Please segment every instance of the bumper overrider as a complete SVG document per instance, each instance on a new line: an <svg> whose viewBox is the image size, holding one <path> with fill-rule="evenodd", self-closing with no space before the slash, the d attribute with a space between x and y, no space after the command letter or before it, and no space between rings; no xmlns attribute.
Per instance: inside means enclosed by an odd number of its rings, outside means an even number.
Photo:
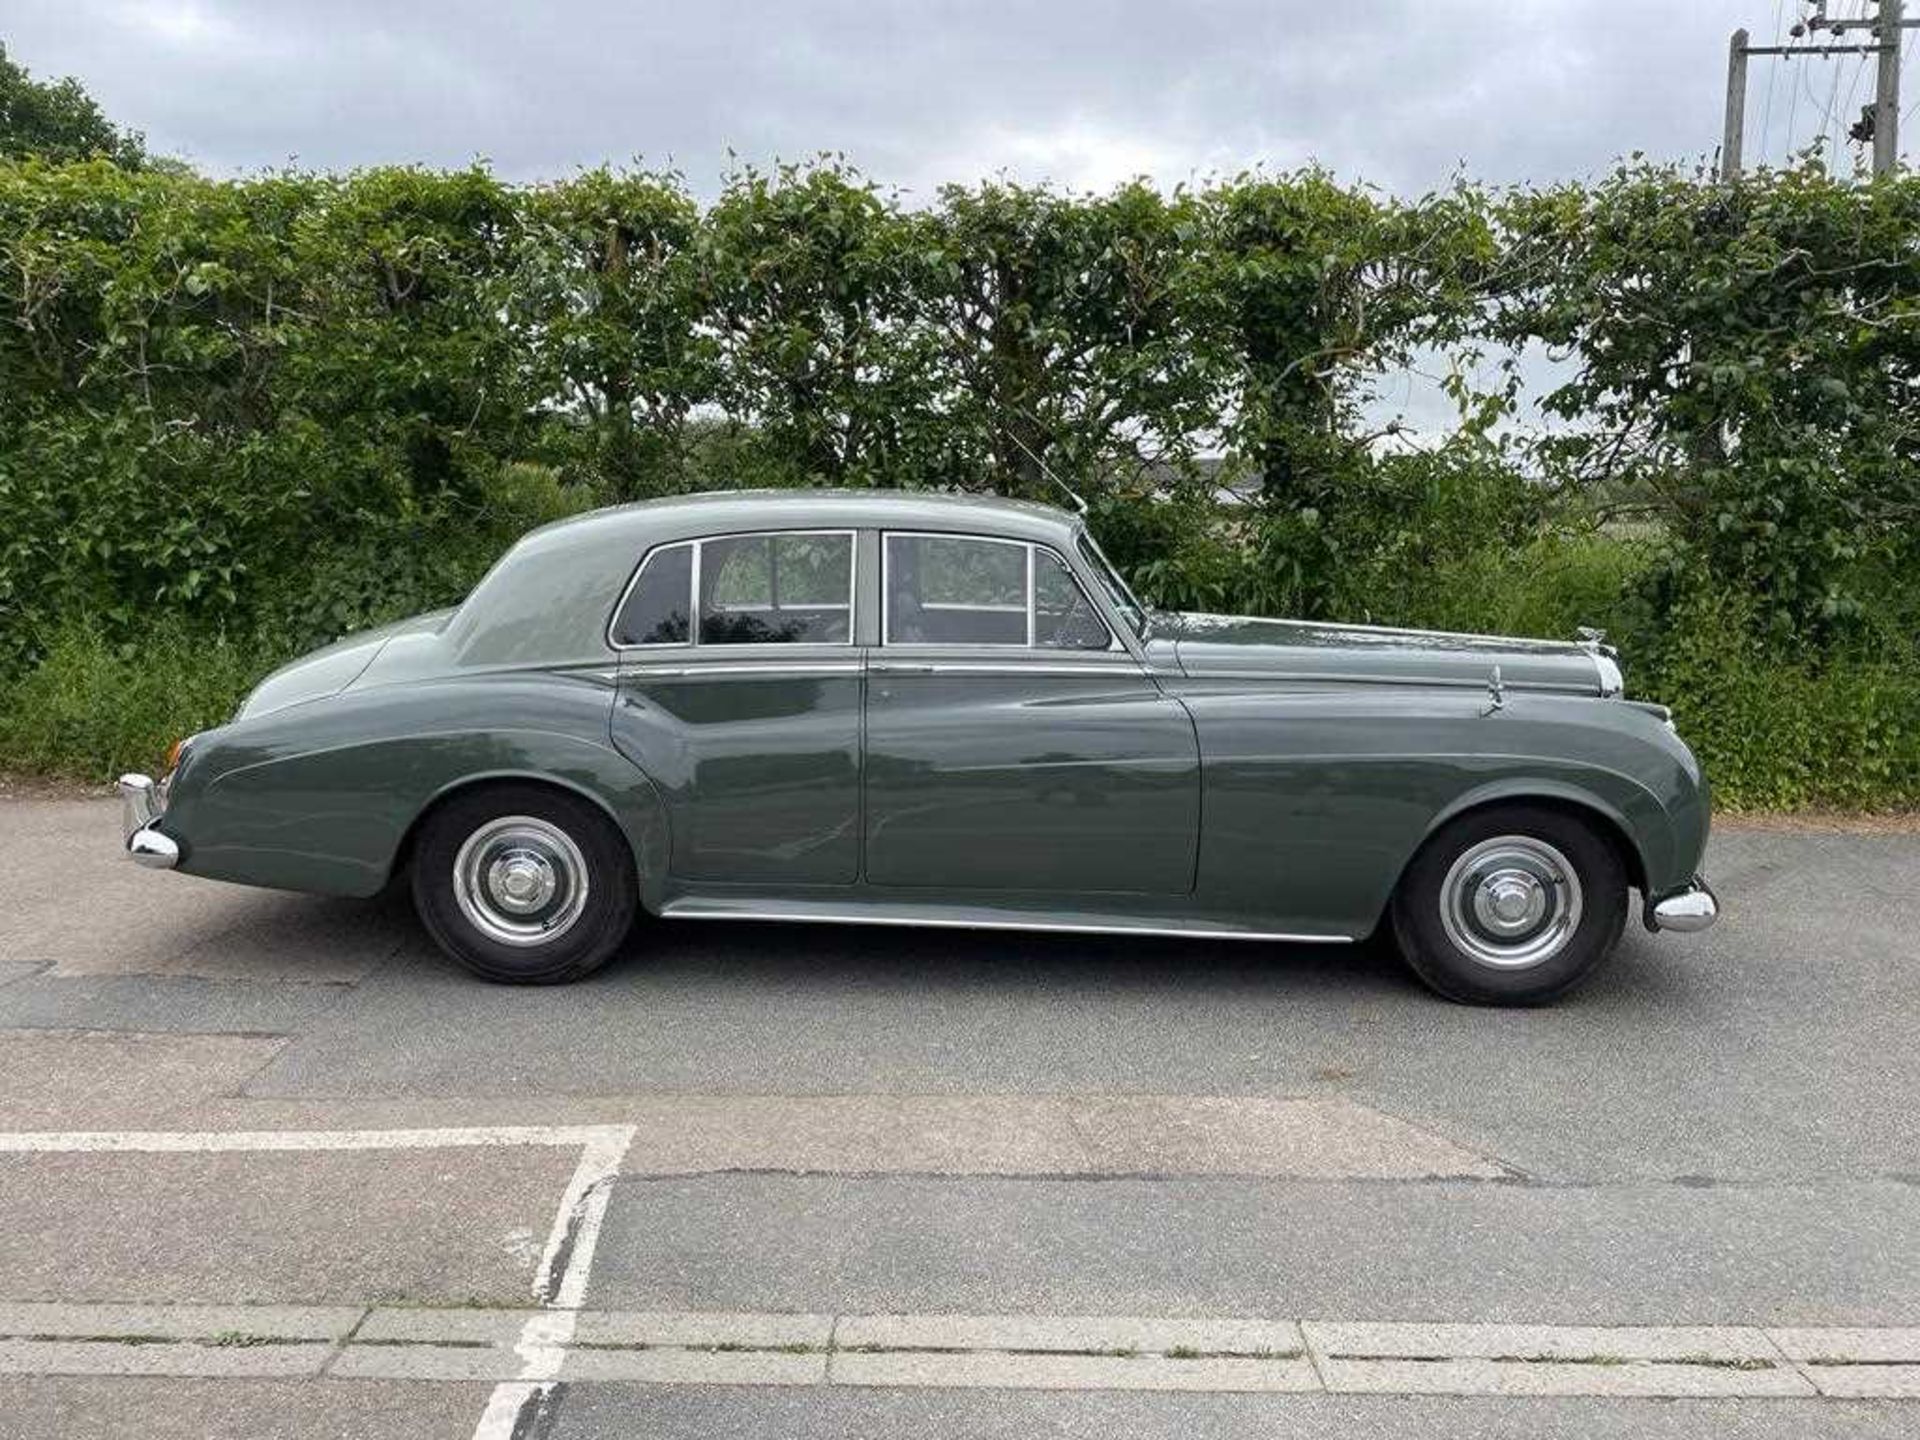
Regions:
<svg viewBox="0 0 1920 1440"><path fill-rule="evenodd" d="M1703 878L1697 876L1689 884L1658 899L1649 898L1644 917L1647 929L1651 931L1693 932L1707 929L1716 922L1719 912L1716 896Z"/></svg>
<svg viewBox="0 0 1920 1440"><path fill-rule="evenodd" d="M122 817L126 851L135 862L148 868L171 869L179 862L180 854L178 843L156 827L165 809L165 785L145 775L134 773L121 776L116 784L122 806Z"/></svg>

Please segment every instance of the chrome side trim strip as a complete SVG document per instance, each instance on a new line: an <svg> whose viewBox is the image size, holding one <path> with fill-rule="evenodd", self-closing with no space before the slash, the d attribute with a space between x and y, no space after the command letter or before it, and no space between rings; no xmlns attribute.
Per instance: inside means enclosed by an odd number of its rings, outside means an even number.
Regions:
<svg viewBox="0 0 1920 1440"><path fill-rule="evenodd" d="M1367 633L1478 641L1513 642L1517 640L1554 647L1554 652L1583 648L1577 641L1560 641L1541 638L1404 627L1382 626L1350 622L1289 620L1277 617L1208 617L1204 618L1255 619L1272 619L1274 623L1282 625L1298 625L1308 628ZM1204 636L1193 636L1198 640Z"/></svg>
<svg viewBox="0 0 1920 1440"><path fill-rule="evenodd" d="M786 910L777 906L727 909L700 909L702 901L671 901L660 909L661 918L697 920L736 920L992 930L1055 933L1133 935L1164 938L1221 939L1312 944L1351 944L1353 937L1241 930L1197 924L1185 926L1151 926L1120 923L1030 921L1007 918L956 918L879 914L861 911Z"/></svg>
<svg viewBox="0 0 1920 1440"><path fill-rule="evenodd" d="M1100 678L1107 677L1146 678L1148 671L1137 665L1075 665L1044 662L950 662L934 660L889 660L875 659L870 662L869 673L877 675L924 675L953 674Z"/></svg>
<svg viewBox="0 0 1920 1440"><path fill-rule="evenodd" d="M850 675L862 673L861 661L797 660L791 663L779 661L717 661L693 664L655 665L642 662L633 664L621 673L629 681L653 678L712 677L758 675L803 678L819 675Z"/></svg>
<svg viewBox="0 0 1920 1440"><path fill-rule="evenodd" d="M1387 685L1414 688L1458 688L1484 691L1488 684L1486 678L1404 677L1367 673L1200 669L1187 671L1185 678L1194 681L1221 680L1256 680L1289 683L1319 683ZM1588 696L1592 693L1586 686L1515 680L1504 681L1505 689Z"/></svg>

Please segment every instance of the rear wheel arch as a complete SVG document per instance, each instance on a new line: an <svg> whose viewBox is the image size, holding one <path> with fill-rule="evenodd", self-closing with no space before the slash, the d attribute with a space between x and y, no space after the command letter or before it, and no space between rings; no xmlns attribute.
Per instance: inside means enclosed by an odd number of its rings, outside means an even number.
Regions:
<svg viewBox="0 0 1920 1440"><path fill-rule="evenodd" d="M651 892L650 885L659 883L647 858L646 817L626 817L601 791L545 772L501 771L459 777L432 794L419 808L403 833L389 867L388 886L405 884L410 874L419 836L431 818L451 804L481 791L532 786L548 789L590 803L608 820L628 845L645 905ZM636 835L636 823L642 828Z"/></svg>

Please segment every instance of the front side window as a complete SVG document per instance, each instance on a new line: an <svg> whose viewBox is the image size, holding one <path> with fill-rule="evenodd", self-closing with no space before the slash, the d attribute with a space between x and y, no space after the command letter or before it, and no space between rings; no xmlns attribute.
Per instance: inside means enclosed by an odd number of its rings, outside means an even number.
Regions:
<svg viewBox="0 0 1920 1440"><path fill-rule="evenodd" d="M1034 551L1034 644L1041 648L1077 650L1107 650L1113 641L1107 626L1064 562L1051 551Z"/></svg>
<svg viewBox="0 0 1920 1440"><path fill-rule="evenodd" d="M1027 645L1029 550L1024 544L947 536L893 535L886 540L886 642L892 644Z"/></svg>
<svg viewBox="0 0 1920 1440"><path fill-rule="evenodd" d="M886 643L1038 647L1052 649L1107 649L1112 641L1108 629L1065 564L1050 551L1022 542L940 535L889 535L885 541Z"/></svg>
<svg viewBox="0 0 1920 1440"><path fill-rule="evenodd" d="M1109 599L1138 637L1146 638L1146 611L1114 567L1090 536L1083 531L1077 536L1077 544L1083 561L1107 591Z"/></svg>
<svg viewBox="0 0 1920 1440"><path fill-rule="evenodd" d="M615 645L850 644L852 631L853 537L850 532L788 532L717 537L662 546L647 556L616 616L611 632Z"/></svg>

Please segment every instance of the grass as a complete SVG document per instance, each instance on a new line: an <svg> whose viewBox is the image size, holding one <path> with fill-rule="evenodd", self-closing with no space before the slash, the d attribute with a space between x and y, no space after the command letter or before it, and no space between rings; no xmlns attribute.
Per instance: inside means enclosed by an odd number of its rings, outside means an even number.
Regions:
<svg viewBox="0 0 1920 1440"><path fill-rule="evenodd" d="M98 783L129 769L158 773L172 740L228 719L242 697L278 659L255 646L191 635L179 627L159 626L138 645L116 645L87 625L70 625L57 633L39 665L0 690L0 752L8 767L25 773Z"/></svg>

